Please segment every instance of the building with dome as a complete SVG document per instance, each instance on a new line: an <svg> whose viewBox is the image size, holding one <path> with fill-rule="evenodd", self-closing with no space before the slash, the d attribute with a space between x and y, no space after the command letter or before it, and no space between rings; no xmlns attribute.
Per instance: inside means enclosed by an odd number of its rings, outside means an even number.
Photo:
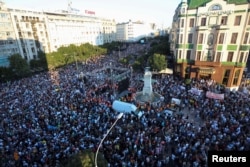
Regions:
<svg viewBox="0 0 250 167"><path fill-rule="evenodd" d="M187 78L197 78L212 79L228 88L238 88L241 82L243 72L245 68L249 53L250 43L250 4L248 0L206 0L202 1L198 0L182 0L178 7L176 9L173 19L170 35L171 50L175 61L174 69L174 73Z"/></svg>

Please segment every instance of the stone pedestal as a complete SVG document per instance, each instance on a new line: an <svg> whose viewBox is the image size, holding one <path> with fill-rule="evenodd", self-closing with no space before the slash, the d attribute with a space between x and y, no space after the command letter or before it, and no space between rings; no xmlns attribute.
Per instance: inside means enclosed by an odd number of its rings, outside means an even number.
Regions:
<svg viewBox="0 0 250 167"><path fill-rule="evenodd" d="M155 92L153 92L152 85L152 74L149 70L149 68L145 68L144 78L143 79L144 83L143 90L140 92L136 92L135 99L135 100L141 104L149 103L153 104L157 104L157 103L161 102L162 96L159 94Z"/></svg>

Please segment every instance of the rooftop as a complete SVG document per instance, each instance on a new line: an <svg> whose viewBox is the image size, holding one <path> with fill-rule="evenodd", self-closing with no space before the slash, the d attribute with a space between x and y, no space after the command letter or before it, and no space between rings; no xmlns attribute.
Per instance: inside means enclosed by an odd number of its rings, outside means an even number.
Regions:
<svg viewBox="0 0 250 167"><path fill-rule="evenodd" d="M213 1L211 0L188 0L188 5L190 9L193 9L198 7L203 6L207 3ZM241 4L245 4L249 3L249 0L227 0L229 4L234 4L238 5Z"/></svg>

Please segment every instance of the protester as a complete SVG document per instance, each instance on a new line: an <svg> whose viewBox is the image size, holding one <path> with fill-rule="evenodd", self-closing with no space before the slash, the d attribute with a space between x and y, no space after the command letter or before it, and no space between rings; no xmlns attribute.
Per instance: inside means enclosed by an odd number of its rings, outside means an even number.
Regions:
<svg viewBox="0 0 250 167"><path fill-rule="evenodd" d="M83 73L84 77L79 75L79 71L72 65L52 71L40 73L28 78L1 84L0 101L0 134L1 165L5 167L28 166L40 167L60 165L60 161L87 149L91 149L95 152L101 140L114 122L118 113L110 107L114 99L112 82L110 83L110 72L106 68L111 67L125 68L118 61L117 55L112 54L98 58L92 58L88 61L83 63L79 68ZM134 92L142 90L143 84L140 80L143 74L134 72L130 82L131 93L116 97L123 101L134 103L143 114L139 117L133 114L127 114L122 117L106 138L100 151L104 154L110 166L141 167L188 166L192 167L206 166L208 150L250 150L249 118L250 114L249 110L250 100L249 96L238 91L233 92L224 90L214 82L210 80L192 80L189 87L203 90L199 95L186 91L184 80L170 75L156 77L157 82L153 86L153 91L157 92L164 96L164 102L156 106L149 103L140 106L131 96ZM172 98L180 99L182 104L173 116L165 115L163 111L169 108ZM218 100L206 97L206 90L224 94L224 100ZM142 48L140 44L134 44L135 48L131 45L120 54L123 55L127 52L138 52Z"/></svg>

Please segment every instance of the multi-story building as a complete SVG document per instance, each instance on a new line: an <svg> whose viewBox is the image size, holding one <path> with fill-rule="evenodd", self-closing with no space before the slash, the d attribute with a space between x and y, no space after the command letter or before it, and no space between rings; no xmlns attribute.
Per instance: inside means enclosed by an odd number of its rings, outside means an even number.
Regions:
<svg viewBox="0 0 250 167"><path fill-rule="evenodd" d="M97 18L92 16L87 16L75 14L71 14L64 12L57 12L59 13L51 12L43 12L46 18L46 22L48 33L50 43L50 47L51 51L56 51L59 47L63 46L67 46L71 44L79 45L85 43L89 43L93 45L101 45L111 42L115 40L115 21L106 19Z"/></svg>
<svg viewBox="0 0 250 167"><path fill-rule="evenodd" d="M116 24L115 20L103 19L101 19L102 23L103 32L102 30L103 37L103 43L109 43L113 41L116 41Z"/></svg>
<svg viewBox="0 0 250 167"><path fill-rule="evenodd" d="M36 11L20 9L6 8L4 3L0 1L0 12L1 16L0 23L0 66L4 66L8 65L8 57L16 52L28 61L37 58L39 51L42 51L46 53L57 51L58 48L72 44L74 44L78 46L85 43L89 43L93 45L102 45L105 43L111 42L116 40L116 25L115 21L103 18L87 15L80 14L66 10L56 11Z"/></svg>
<svg viewBox="0 0 250 167"><path fill-rule="evenodd" d="M8 66L9 64L8 57L11 55L19 52L19 48L17 43L16 36L13 25L12 26L11 16L6 7L4 3L0 1L0 64L3 66Z"/></svg>
<svg viewBox="0 0 250 167"><path fill-rule="evenodd" d="M9 12L11 16L11 19L16 37L17 37L16 40L19 47L18 53L24 58L28 61L37 58L38 54L39 51L48 52L50 52L46 49L49 48L48 36L46 32L47 32L45 19L45 15L41 12L27 10L17 9L8 9Z"/></svg>
<svg viewBox="0 0 250 167"><path fill-rule="evenodd" d="M224 0L206 0L202 1L192 0L182 0L175 12L173 19L172 28L170 34L171 49L176 61L174 68L174 72L179 74L183 77L190 78L205 78L212 79L230 88L237 88L240 84L243 72L248 58L250 46L250 5L248 0L232 0L228 1Z"/></svg>
<svg viewBox="0 0 250 167"><path fill-rule="evenodd" d="M142 38L145 37L147 37L151 35L152 32L153 34L156 30L154 29L155 27L140 21L132 22L130 19L128 22L120 23L119 22L116 26L116 40L119 41L124 41L133 42L137 41Z"/></svg>

